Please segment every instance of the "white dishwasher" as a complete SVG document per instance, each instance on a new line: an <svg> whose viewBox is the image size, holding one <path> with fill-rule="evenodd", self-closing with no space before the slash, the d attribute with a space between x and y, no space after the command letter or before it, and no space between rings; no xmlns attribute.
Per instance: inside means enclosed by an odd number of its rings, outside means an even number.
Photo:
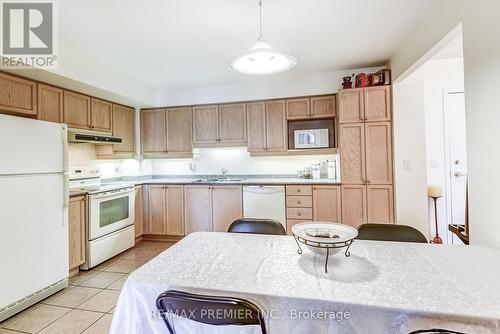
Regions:
<svg viewBox="0 0 500 334"><path fill-rule="evenodd" d="M285 201L285 186L243 186L243 214L244 218L251 218L274 219L280 222L286 230Z"/></svg>

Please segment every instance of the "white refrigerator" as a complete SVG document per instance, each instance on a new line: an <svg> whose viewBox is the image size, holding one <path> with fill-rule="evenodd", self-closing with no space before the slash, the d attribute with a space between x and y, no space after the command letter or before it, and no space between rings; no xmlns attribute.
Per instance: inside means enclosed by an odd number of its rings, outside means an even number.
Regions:
<svg viewBox="0 0 500 334"><path fill-rule="evenodd" d="M68 217L67 134L66 125L4 115L0 115L0 321L43 299L67 286L68 282Z"/></svg>

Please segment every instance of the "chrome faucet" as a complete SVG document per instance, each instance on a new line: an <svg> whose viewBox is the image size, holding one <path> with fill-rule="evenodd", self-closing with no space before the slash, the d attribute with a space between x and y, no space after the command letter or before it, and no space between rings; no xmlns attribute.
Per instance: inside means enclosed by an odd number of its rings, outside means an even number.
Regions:
<svg viewBox="0 0 500 334"><path fill-rule="evenodd" d="M224 180L227 176L228 170L223 168L221 170L222 177Z"/></svg>

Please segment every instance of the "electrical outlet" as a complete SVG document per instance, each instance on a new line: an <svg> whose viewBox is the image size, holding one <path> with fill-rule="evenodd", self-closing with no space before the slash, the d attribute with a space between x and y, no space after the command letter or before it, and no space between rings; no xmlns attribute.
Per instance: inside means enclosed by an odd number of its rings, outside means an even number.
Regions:
<svg viewBox="0 0 500 334"><path fill-rule="evenodd" d="M412 170L412 161L410 160L404 160L404 170Z"/></svg>

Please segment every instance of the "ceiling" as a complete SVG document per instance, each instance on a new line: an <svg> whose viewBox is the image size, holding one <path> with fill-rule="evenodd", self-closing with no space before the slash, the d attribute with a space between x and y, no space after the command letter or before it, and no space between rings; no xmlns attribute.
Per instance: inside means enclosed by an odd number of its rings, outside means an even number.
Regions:
<svg viewBox="0 0 500 334"><path fill-rule="evenodd" d="M258 35L258 0L105 0L66 0L58 2L59 22L59 47L65 57L84 57L97 60L118 71L122 71L152 87L180 87L203 84L230 82L243 79L244 75L229 70L227 61L251 47ZM264 35L275 49L297 56L298 64L293 71L305 73L336 70L385 64L396 50L398 46L416 27L431 5L432 0L311 0L307 1L289 0L264 0ZM59 57L60 64L66 61Z"/></svg>

